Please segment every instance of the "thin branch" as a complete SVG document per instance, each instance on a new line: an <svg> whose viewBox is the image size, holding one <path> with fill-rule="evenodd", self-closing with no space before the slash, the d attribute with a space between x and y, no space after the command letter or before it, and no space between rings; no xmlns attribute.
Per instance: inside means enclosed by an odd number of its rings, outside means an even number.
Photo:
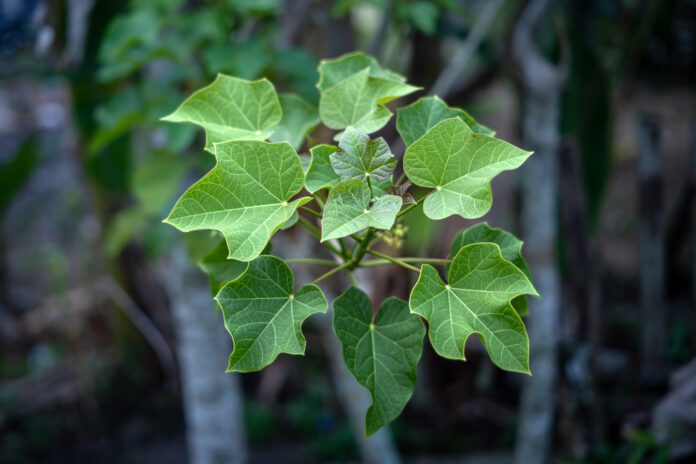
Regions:
<svg viewBox="0 0 696 464"><path fill-rule="evenodd" d="M285 260L288 264L307 265L316 265L327 266L331 267L336 266L336 262L332 260L321 259L317 258L291 258Z"/></svg>
<svg viewBox="0 0 696 464"><path fill-rule="evenodd" d="M322 214L312 209L305 206L300 206L299 209L308 213L320 219L322 218Z"/></svg>
<svg viewBox="0 0 696 464"><path fill-rule="evenodd" d="M411 257L399 257L398 260L405 263L429 264L438 265L446 265L451 263L452 261L448 259L425 258ZM363 261L360 265L360 267L375 267L387 265L394 264L392 261L385 259L376 259L374 260Z"/></svg>
<svg viewBox="0 0 696 464"><path fill-rule="evenodd" d="M316 284L322 281L340 271L347 268L353 264L353 260L347 261L337 266L325 273L320 276L310 283L312 284Z"/></svg>
<svg viewBox="0 0 696 464"><path fill-rule="evenodd" d="M366 253L371 255L388 261L394 264L405 268L418 273L420 270L414 266L411 265L403 261L398 258L394 257L372 250L367 249Z"/></svg>
<svg viewBox="0 0 696 464"><path fill-rule="evenodd" d="M169 345L163 335L154 324L125 291L113 278L106 276L99 279L96 284L99 289L112 299L115 304L121 308L124 313L131 321L140 332L151 347L155 353L169 381L175 386L177 375L175 357Z"/></svg>

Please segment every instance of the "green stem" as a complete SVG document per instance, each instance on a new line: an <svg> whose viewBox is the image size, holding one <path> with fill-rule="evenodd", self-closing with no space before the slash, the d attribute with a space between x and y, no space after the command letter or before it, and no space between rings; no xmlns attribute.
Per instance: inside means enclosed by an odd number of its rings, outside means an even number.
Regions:
<svg viewBox="0 0 696 464"><path fill-rule="evenodd" d="M369 244L376 232L376 230L370 227L366 232L362 238L360 242L357 243L357 247L353 254L352 265L351 270L352 270L359 266L360 262L364 256L368 251Z"/></svg>
<svg viewBox="0 0 696 464"><path fill-rule="evenodd" d="M436 190L432 190L426 194L419 199L413 204L410 205L404 209L399 212L396 217L397 219L404 215L416 207L421 203L431 194Z"/></svg>
<svg viewBox="0 0 696 464"><path fill-rule="evenodd" d="M405 263L433 264L434 265L446 265L451 263L451 260L447 259L426 258L410 257L400 257L395 259L397 259ZM374 259L376 260L363 261L360 265L360 267L373 267L382 266L392 264L394 262L386 259Z"/></svg>
<svg viewBox="0 0 696 464"><path fill-rule="evenodd" d="M301 206L298 208L320 219L322 218L322 214L310 208L303 206Z"/></svg>
<svg viewBox="0 0 696 464"><path fill-rule="evenodd" d="M310 283L312 284L316 284L331 276L336 273L341 271L342 270L347 268L353 264L353 261L346 261L323 274Z"/></svg>
<svg viewBox="0 0 696 464"><path fill-rule="evenodd" d="M406 178L406 176L405 172L402 172L402 173L398 179L395 184L395 187L399 187L403 182Z"/></svg>
<svg viewBox="0 0 696 464"><path fill-rule="evenodd" d="M285 260L288 264L296 264L301 265L305 264L310 265L316 265L327 266L332 267L336 265L335 261L323 259L313 258L293 258Z"/></svg>
<svg viewBox="0 0 696 464"><path fill-rule="evenodd" d="M321 196L317 193L316 192L313 194L313 198L320 208L322 210L324 209L325 203Z"/></svg>
<svg viewBox="0 0 696 464"><path fill-rule="evenodd" d="M394 257L372 250L366 250L366 253L376 257L381 258L395 264L415 272L420 272L420 270L414 266L411 265L403 261L398 258Z"/></svg>

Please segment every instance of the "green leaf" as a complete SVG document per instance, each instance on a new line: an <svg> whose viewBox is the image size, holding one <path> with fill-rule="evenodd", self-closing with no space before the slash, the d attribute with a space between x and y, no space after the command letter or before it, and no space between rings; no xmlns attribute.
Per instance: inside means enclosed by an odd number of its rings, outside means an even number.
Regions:
<svg viewBox="0 0 696 464"><path fill-rule="evenodd" d="M342 181L352 179L357 179L365 182L370 181L378 182L389 179L397 164L396 160L390 151L389 147L383 138L371 140L365 132L350 127L345 130L340 139L339 146L340 150L330 155L330 160L332 168Z"/></svg>
<svg viewBox="0 0 696 464"><path fill-rule="evenodd" d="M236 260L229 259L227 246L224 240L223 240L199 261L198 266L208 275L212 296L216 295L225 284L237 278L246 270L248 263Z"/></svg>
<svg viewBox="0 0 696 464"><path fill-rule="evenodd" d="M432 97L424 97L405 107L397 109L397 120L396 127L406 146L409 146L425 134L442 120L458 117L468 125L473 132L492 137L496 134L494 131L480 124L470 115L462 109L448 107L438 96Z"/></svg>
<svg viewBox="0 0 696 464"><path fill-rule="evenodd" d="M351 126L369 133L377 131L387 123L392 114L384 105L395 99L410 94L420 88L405 84L405 78L396 73L382 69L374 59L361 53L353 53L331 60L323 60L319 67L320 78L317 86L320 91L319 111L321 119L327 127L334 129L344 129Z"/></svg>
<svg viewBox="0 0 696 464"><path fill-rule="evenodd" d="M176 111L162 119L166 121L194 123L204 128L206 133L206 150L213 153L213 143L237 140L265 140L271 135L271 129L282 121L281 105L273 85L267 79L249 81L219 74L212 84L197 91L184 101Z"/></svg>
<svg viewBox="0 0 696 464"><path fill-rule="evenodd" d="M452 244L449 259L451 259L456 256L460 249L467 245L478 243L490 242L496 244L500 247L503 258L512 263L523 272L531 283L532 278L528 266L522 255L522 248L523 242L512 234L501 229L491 227L485 222L483 222L462 230L458 232ZM512 300L512 304L516 311L522 316L526 316L529 312L527 299L526 296L518 296ZM448 272L449 266L446 266L444 271Z"/></svg>
<svg viewBox="0 0 696 464"><path fill-rule="evenodd" d="M236 279L224 286L215 298L222 309L226 327L234 340L234 348L229 360L228 371L244 372L257 371L273 362L280 353L304 355L306 342L301 330L302 324L306 318L315 313L326 313L328 306L327 302L321 290L315 285L305 285L297 292L293 294L294 276L287 264L277 257L264 255L249 263L247 269Z"/></svg>
<svg viewBox="0 0 696 464"><path fill-rule="evenodd" d="M228 258L249 261L259 255L272 236L292 215L297 207L310 201L309 196L290 201L303 188L304 176L299 157L289 144L254 141L236 141L215 144L217 165L204 177L188 189L178 201L165 222L185 232L206 229L219 230L223 235L230 251Z"/></svg>
<svg viewBox="0 0 696 464"><path fill-rule="evenodd" d="M372 404L366 413L366 435L369 436L396 418L401 412L411 397L416 383L416 367L421 356L425 329L420 319L416 316L409 313L407 302L396 298L388 298L382 304L373 322L373 310L368 296L357 288L351 287L334 301L333 328L342 345L344 358L347 368L360 384L368 390L372 397Z"/></svg>
<svg viewBox="0 0 696 464"><path fill-rule="evenodd" d="M323 144L310 148L311 160L306 176L306 183L305 187L311 194L323 188L331 188L338 184L339 180L339 176L334 171L331 165L330 156L339 149L335 146Z"/></svg>
<svg viewBox="0 0 696 464"><path fill-rule="evenodd" d="M490 182L498 173L519 167L531 154L504 141L472 132L468 125L458 118L450 118L439 123L409 147L404 156L404 169L409 179L418 186L436 189L424 200L424 212L430 219L443 219L456 214L466 218L478 218L490 209L492 202Z"/></svg>
<svg viewBox="0 0 696 464"><path fill-rule="evenodd" d="M448 272L448 285L443 282L434 267L423 265L417 282L410 295L410 311L425 318L429 324L429 338L435 351L444 358L465 360L465 346L467 338L473 333L477 333L485 346L493 363L502 369L515 372L529 373L529 341L524 324L510 303L511 299L525 294L538 295L529 279L513 264L503 258L500 247L492 243L477 243L463 247L455 257Z"/></svg>
<svg viewBox="0 0 696 464"><path fill-rule="evenodd" d="M379 229L390 229L394 222L403 202L401 197L393 195L385 195L377 198L372 206L370 206L371 195L370 188L364 183L358 180L348 180L340 183L330 191L324 211L322 222L322 236L321 241L348 236L367 227L373 227Z"/></svg>
<svg viewBox="0 0 696 464"><path fill-rule="evenodd" d="M295 149L299 149L307 135L319 124L319 116L316 108L304 99L294 94L280 94L280 101L283 113L283 117L281 123L273 129L273 133L270 138L271 141L276 142L288 141Z"/></svg>

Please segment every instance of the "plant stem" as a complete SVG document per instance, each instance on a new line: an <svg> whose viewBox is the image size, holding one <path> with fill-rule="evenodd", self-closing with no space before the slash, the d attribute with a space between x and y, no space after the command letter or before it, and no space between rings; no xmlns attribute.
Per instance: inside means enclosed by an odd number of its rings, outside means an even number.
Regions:
<svg viewBox="0 0 696 464"><path fill-rule="evenodd" d="M320 219L322 218L322 214L312 209L305 206L301 206L298 208Z"/></svg>
<svg viewBox="0 0 696 464"><path fill-rule="evenodd" d="M372 250L367 249L365 253L378 257L405 268L415 272L421 272L418 268L407 263L398 258L391 256Z"/></svg>
<svg viewBox="0 0 696 464"><path fill-rule="evenodd" d="M402 172L402 173L398 179L395 184L396 187L399 187L403 182L406 178L406 176L405 172Z"/></svg>
<svg viewBox="0 0 696 464"><path fill-rule="evenodd" d="M353 254L352 265L351 270L359 266L360 262L364 256L368 251L369 244L376 232L376 230L370 227L362 238L360 242L357 243L357 248Z"/></svg>
<svg viewBox="0 0 696 464"><path fill-rule="evenodd" d="M394 258L406 263L418 263L438 265L443 265L450 264L452 260L446 259L427 258L409 257L400 257L398 258ZM360 265L360 267L374 267L392 264L394 262L386 259L374 259L376 260L363 261Z"/></svg>
<svg viewBox="0 0 696 464"><path fill-rule="evenodd" d="M399 212L396 217L397 219L407 213L411 210L416 207L422 202L431 194L436 190L432 190L420 198L413 204L410 205L404 209Z"/></svg>
<svg viewBox="0 0 696 464"><path fill-rule="evenodd" d="M293 258L285 260L288 264L296 264L300 265L304 264L311 265L316 265L327 266L332 267L336 265L335 261L323 259L315 258Z"/></svg>
<svg viewBox="0 0 696 464"><path fill-rule="evenodd" d="M324 200L322 198L318 193L315 193L312 195L315 201L318 205L322 211L323 211L325 204Z"/></svg>
<svg viewBox="0 0 696 464"><path fill-rule="evenodd" d="M337 266L315 279L311 284L316 284L336 273L353 265L353 261L351 260L343 263Z"/></svg>

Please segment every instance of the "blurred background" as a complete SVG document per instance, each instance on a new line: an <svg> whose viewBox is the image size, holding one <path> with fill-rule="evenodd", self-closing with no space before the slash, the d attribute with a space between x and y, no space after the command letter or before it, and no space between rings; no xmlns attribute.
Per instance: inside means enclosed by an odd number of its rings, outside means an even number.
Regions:
<svg viewBox="0 0 696 464"><path fill-rule="evenodd" d="M411 463L601 463L696 462L696 0L113 0L0 0L0 463L317 463L322 462ZM470 339L467 363L442 360L426 344L414 397L399 419L369 440L362 438L361 425L369 397L346 372L327 317L313 317L304 325L308 340L306 357L283 356L262 372L244 375L224 374L231 343L215 310L206 276L196 264L209 245L207 233L188 237L160 223L180 192L212 166L212 157L203 152L202 130L157 121L192 92L223 72L251 80L263 76L316 104L317 60L360 49L425 89L411 98L433 93L473 114L502 138L536 153L520 171L501 174L493 183L494 206L483 220L519 235L542 299L531 301L529 324L533 377L505 373L493 367L475 336ZM455 232L474 222L454 219L434 223L418 213L407 219L408 231L396 253L445 257ZM406 298L415 276L400 268L384 268L359 276L377 303L390 294ZM276 253L317 254L300 229L273 239ZM404 152L392 122L381 131L398 157ZM328 295L336 295L347 283L337 280L323 286ZM314 142L332 140L330 131L320 128L311 136ZM318 269L297 270L298 281L309 281Z"/></svg>

